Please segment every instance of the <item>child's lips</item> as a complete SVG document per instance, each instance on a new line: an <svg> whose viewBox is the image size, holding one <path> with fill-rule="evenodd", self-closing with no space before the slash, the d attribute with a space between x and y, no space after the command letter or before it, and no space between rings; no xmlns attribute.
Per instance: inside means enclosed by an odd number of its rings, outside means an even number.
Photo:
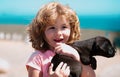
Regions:
<svg viewBox="0 0 120 77"><path fill-rule="evenodd" d="M55 42L62 42L64 40L62 39L54 39Z"/></svg>

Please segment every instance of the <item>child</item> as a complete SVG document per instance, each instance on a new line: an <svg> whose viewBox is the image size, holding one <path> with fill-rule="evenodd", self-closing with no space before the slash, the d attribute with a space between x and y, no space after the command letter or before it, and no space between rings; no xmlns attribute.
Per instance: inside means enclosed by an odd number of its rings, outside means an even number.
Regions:
<svg viewBox="0 0 120 77"><path fill-rule="evenodd" d="M53 64L51 64L51 60L52 58L55 54L56 53L67 55L75 59L76 60L80 61L79 58L79 56L76 50L70 46L68 44L72 43L80 38L80 34L79 21L77 16L75 12L67 6L65 6L59 3L55 2L51 2L44 6L40 9L37 15L33 21L28 27L28 31L30 39L31 43L32 41L32 46L35 50L29 59L26 65L28 72L28 76L31 77L68 77L70 73L70 67L66 65L68 64L62 62L60 63L55 71L52 71ZM95 77L94 74L94 72L90 66L84 66L83 64L83 68L82 77ZM88 73L90 74L87 74Z"/></svg>

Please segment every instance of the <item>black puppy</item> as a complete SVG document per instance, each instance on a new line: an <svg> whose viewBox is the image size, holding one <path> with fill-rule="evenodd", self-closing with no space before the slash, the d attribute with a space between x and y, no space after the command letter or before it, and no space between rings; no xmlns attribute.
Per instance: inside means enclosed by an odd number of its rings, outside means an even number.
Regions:
<svg viewBox="0 0 120 77"><path fill-rule="evenodd" d="M99 55L100 56L109 57L113 57L115 55L115 51L116 52L111 43L112 42L108 41L110 40L104 37L98 36L87 40L81 41L77 41L70 45L77 50L80 56L81 62L86 65L92 64L91 65L91 67L94 69L96 69L97 63L96 65L96 60L93 56ZM82 71L82 67L79 62L78 62L72 58L67 56L63 55L56 54L53 58L51 62L52 62L54 66L53 67L53 71L54 71L60 62L64 62L68 64L70 67L70 76L68 77L80 77L81 71Z"/></svg>
<svg viewBox="0 0 120 77"><path fill-rule="evenodd" d="M80 55L81 62L86 65L92 64L91 65L93 69L97 69L95 68L97 67L96 60L93 56L103 56L109 58L109 57L113 57L115 55L115 51L116 52L109 39L106 38L101 36L99 36L86 40L82 41L78 41L74 42L71 46L72 46L77 50Z"/></svg>

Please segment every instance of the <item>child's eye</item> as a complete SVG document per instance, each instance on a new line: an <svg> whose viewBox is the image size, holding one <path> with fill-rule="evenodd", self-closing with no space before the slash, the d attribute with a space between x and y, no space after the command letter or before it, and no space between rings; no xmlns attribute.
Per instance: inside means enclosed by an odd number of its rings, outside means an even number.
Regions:
<svg viewBox="0 0 120 77"><path fill-rule="evenodd" d="M61 27L64 28L68 28L65 26Z"/></svg>
<svg viewBox="0 0 120 77"><path fill-rule="evenodd" d="M49 29L55 29L55 27L49 27Z"/></svg>
<svg viewBox="0 0 120 77"><path fill-rule="evenodd" d="M65 29L70 28L66 25L63 25L62 28L63 29Z"/></svg>

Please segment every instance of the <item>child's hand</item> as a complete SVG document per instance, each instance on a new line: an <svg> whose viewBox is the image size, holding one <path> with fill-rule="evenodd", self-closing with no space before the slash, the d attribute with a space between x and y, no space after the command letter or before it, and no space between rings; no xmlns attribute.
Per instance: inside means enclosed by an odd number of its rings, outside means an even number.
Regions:
<svg viewBox="0 0 120 77"><path fill-rule="evenodd" d="M51 64L50 68L49 66L49 71L50 77L68 77L70 73L70 67L66 65L68 64L61 62L58 66L55 71L52 71L53 67L53 64Z"/></svg>
<svg viewBox="0 0 120 77"><path fill-rule="evenodd" d="M74 58L74 59L79 61L80 59L80 57L77 51L78 50L76 50L72 47L68 45L63 43L59 43L55 48L54 51L59 54L63 54Z"/></svg>

